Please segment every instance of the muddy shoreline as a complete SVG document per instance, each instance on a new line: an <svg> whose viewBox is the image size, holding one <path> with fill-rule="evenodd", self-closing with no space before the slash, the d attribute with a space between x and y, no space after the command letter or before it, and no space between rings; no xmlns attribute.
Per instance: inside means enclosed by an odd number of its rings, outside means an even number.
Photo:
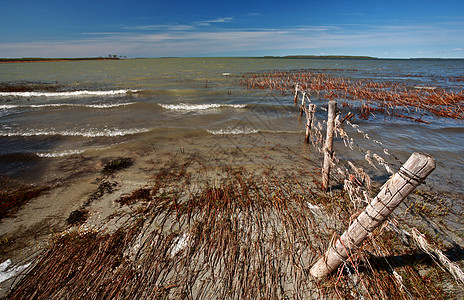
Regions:
<svg viewBox="0 0 464 300"><path fill-rule="evenodd" d="M266 164L261 156L285 155L286 151L255 147L254 152L225 150L221 153L217 152L189 151L173 145L170 151L147 147L142 151L133 149L72 157L54 167L62 170L68 164L74 166L60 185L27 203L16 213L0 222L2 246L1 260L11 259L16 266L32 262L36 277L46 275L46 265L59 262L43 260L51 255L60 256L88 246L88 254L97 259L103 259L92 243L97 240L101 245L121 239L117 235L124 234L132 243L112 249L115 256L105 254L111 264L121 260L126 261L119 274L128 280L134 277L125 268L136 262L131 249L137 248L138 220L157 219L177 211L178 216L162 226L162 231L144 222L147 235L142 235L142 239L163 239L160 251L173 251L171 244L182 239L184 232L200 229L213 216L219 218L208 231L214 236L227 219L241 216L228 232L242 236L248 248L262 239L256 251L277 251L279 255L262 262L257 253L239 258L253 265L273 263L269 267L291 261L292 254L301 257L301 271L293 274L284 268L277 272L294 279L277 284L283 293L276 290L269 295L259 288L251 288L249 296L254 295L282 297L290 292L311 298L332 295L357 292L349 273L334 274L321 284L307 277L308 268L325 249L333 234L342 232L348 225L351 216L358 211L334 181L331 193L322 193L318 186L318 165L309 153L297 157L294 151L286 153L292 160L280 165ZM391 270L401 274L410 293L427 297L425 293L436 293L456 297L464 292L453 280L452 276L442 270L431 260L426 259L414 245L405 246L401 238L386 227L375 233L375 243L368 242L359 250L357 268L364 270L360 278L383 293L397 287ZM464 257L464 237L455 228L462 226L460 212L452 210L451 195L436 195L425 187L406 200L396 213L394 220L399 220L401 228L417 228L427 234L427 238L444 251L462 268ZM173 296L183 294L180 282L186 279L168 271L186 267L180 274L197 269L199 260L206 259L198 251L205 248L198 246L207 240L212 251L219 251L218 244L224 237L210 238L204 236L177 254L165 256L170 266L156 270L157 277L166 272L164 281L161 276L154 286L146 282L146 288L154 288L156 296ZM256 202L250 208L238 197L221 210L209 202L194 209L195 196L222 190L234 193L234 187L240 186L241 182L245 184L240 193ZM73 211L83 206L99 189L104 181L110 183L114 188L104 191L86 206L88 213L86 221L72 227L66 221ZM7 296L9 284L17 283L14 298L29 294L35 282L19 277L2 283L1 296ZM131 157L133 164L110 174L104 174L105 165L119 157ZM232 239L227 247L213 255L226 255L244 241ZM67 278L73 282L68 292L77 296L80 292L80 280ZM260 239L252 228L268 223L272 231L262 228L264 235ZM214 270L203 270L223 277L233 271L227 268ZM211 290L192 286L192 293L206 297ZM225 286L217 285L208 277L191 277L191 280L206 280L221 292ZM197 257L190 264L177 265L179 259L185 260L188 253ZM165 208L155 211L162 214L154 218L152 207L167 200ZM144 268L155 262L142 255L138 263ZM397 257L411 256L416 265L403 264ZM193 220L183 220L183 211L191 206ZM206 217L205 205L220 210ZM70 248L63 253L56 247L65 241ZM288 224L282 219L296 214L301 216ZM270 199L263 202L267 194L251 195L271 189ZM386 277L387 287L374 279L380 276ZM140 190L150 190L150 197L141 196ZM84 267L83 262L75 256L75 264ZM46 288L36 292L51 296ZM283 250L297 241L292 251ZM141 289L125 295L140 295ZM373 292L370 288L357 296ZM120 199L135 199L125 204ZM263 269L261 276L271 275ZM373 263L373 269L369 268L366 262ZM71 267L63 264L57 269ZM237 296L241 290L233 288ZM382 257L387 257L387 268ZM454 195L458 201L463 195ZM244 280L237 272L236 278ZM173 205L180 205L173 212ZM152 253L152 257L163 255ZM428 281L432 277L440 280Z"/></svg>

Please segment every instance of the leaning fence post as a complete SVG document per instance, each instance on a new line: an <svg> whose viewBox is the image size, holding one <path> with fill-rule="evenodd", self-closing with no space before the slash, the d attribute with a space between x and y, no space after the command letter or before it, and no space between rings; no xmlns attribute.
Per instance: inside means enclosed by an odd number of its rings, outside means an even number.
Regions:
<svg viewBox="0 0 464 300"><path fill-rule="evenodd" d="M297 105L298 95L299 88L299 84L297 83L295 86L294 102L295 107Z"/></svg>
<svg viewBox="0 0 464 300"><path fill-rule="evenodd" d="M302 98L300 106L300 118L302 117L305 110L305 102L306 92L303 91L302 94Z"/></svg>
<svg viewBox="0 0 464 300"><path fill-rule="evenodd" d="M308 112L306 116L306 128L305 143L309 143L310 131L312 126L312 122L314 115L316 107L316 105L314 104L309 104L308 107Z"/></svg>
<svg viewBox="0 0 464 300"><path fill-rule="evenodd" d="M435 161L430 155L419 153L413 153L403 166L385 183L379 193L343 234L311 268L310 272L314 277L319 278L326 276L337 268L343 261L347 259L353 249L360 245L364 241L368 234L381 224L389 215L416 187L422 183L425 179L435 168Z"/></svg>
<svg viewBox="0 0 464 300"><path fill-rule="evenodd" d="M335 121L336 101L333 100L328 102L328 111L327 128L326 139L324 147L324 160L322 172L322 188L327 191L329 184L329 179L330 173L331 163L333 156L333 147L334 125Z"/></svg>

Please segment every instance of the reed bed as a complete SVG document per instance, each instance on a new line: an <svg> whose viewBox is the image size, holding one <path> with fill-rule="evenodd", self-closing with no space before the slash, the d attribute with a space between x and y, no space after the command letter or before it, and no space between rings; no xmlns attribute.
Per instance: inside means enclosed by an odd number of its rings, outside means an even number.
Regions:
<svg viewBox="0 0 464 300"><path fill-rule="evenodd" d="M333 77L327 74L305 70L294 70L290 71L280 71L243 74L240 83L250 89L261 89L285 92L293 92L298 84L300 90L328 100L339 100L340 105L356 110L361 118L366 119L375 114L410 119L418 122L427 123L428 121L421 119L428 113L440 117L464 120L464 91L449 91L441 88L408 86L402 84L385 82L380 83L368 80L351 80L339 77Z"/></svg>
<svg viewBox="0 0 464 300"><path fill-rule="evenodd" d="M360 299L378 299L393 298L397 299L446 297L431 276L443 276L443 271L435 270L427 276L420 276L416 266L399 262L393 258L408 251L395 231L381 230L375 231L367 242L334 274L322 281L316 281L309 275L309 268L326 249L328 244L346 228L354 211L349 196L340 189L330 196L315 189L308 183L294 174L273 173L268 171L258 177L240 169L225 168L224 175L213 184L200 185L192 179L192 165L187 163L161 169L155 176L153 186L136 190L130 195L123 195L119 201L121 206L131 205L132 213L126 224L111 233L92 230L82 225L79 230L67 232L56 237L34 266L9 295L9 299L153 299L251 299L279 299L283 298L306 299Z"/></svg>

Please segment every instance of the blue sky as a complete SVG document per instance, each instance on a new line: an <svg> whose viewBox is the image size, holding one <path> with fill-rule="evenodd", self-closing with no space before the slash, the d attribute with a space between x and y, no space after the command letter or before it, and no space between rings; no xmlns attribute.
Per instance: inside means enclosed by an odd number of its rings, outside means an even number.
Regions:
<svg viewBox="0 0 464 300"><path fill-rule="evenodd" d="M167 0L159 1L49 0L0 0L0 57L81 57L106 56L110 54L132 57L197 56L333 55L362 55L390 58L427 57L464 58L464 0L404 1L330 1L286 0L187 1Z"/></svg>

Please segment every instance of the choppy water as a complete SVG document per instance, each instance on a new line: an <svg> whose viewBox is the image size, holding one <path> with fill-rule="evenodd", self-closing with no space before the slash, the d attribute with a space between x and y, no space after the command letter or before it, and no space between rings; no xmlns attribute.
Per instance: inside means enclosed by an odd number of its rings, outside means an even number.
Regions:
<svg viewBox="0 0 464 300"><path fill-rule="evenodd" d="M252 147L253 139L236 139L244 136L265 135L268 143L281 145L284 139L293 145L301 142L304 131L303 124L298 119L292 96L261 90L248 90L239 83L242 74L250 72L297 69L309 69L339 77L401 83L420 88L440 87L458 91L464 89L464 60L367 60L345 59L277 59L255 58L162 58L138 60L53 62L0 64L0 85L10 87L0 91L0 176L24 177L32 161L50 162L90 151L103 151L122 144L130 148L131 143L169 136L175 138L179 133L192 132L199 143L204 139L231 137L235 146ZM429 153L437 159L438 167L431 178L434 184L444 189L464 192L464 127L461 121L428 117L429 124L380 117L356 121L362 130L374 139L382 142L387 149L403 162L414 151ZM339 140L334 149L342 158L360 162L364 157L347 150ZM366 140L354 130L347 128L361 146L379 152L383 148ZM15 90L15 86L30 86L30 90ZM324 112L320 107L316 115L322 118ZM326 103L315 98L316 105Z"/></svg>

